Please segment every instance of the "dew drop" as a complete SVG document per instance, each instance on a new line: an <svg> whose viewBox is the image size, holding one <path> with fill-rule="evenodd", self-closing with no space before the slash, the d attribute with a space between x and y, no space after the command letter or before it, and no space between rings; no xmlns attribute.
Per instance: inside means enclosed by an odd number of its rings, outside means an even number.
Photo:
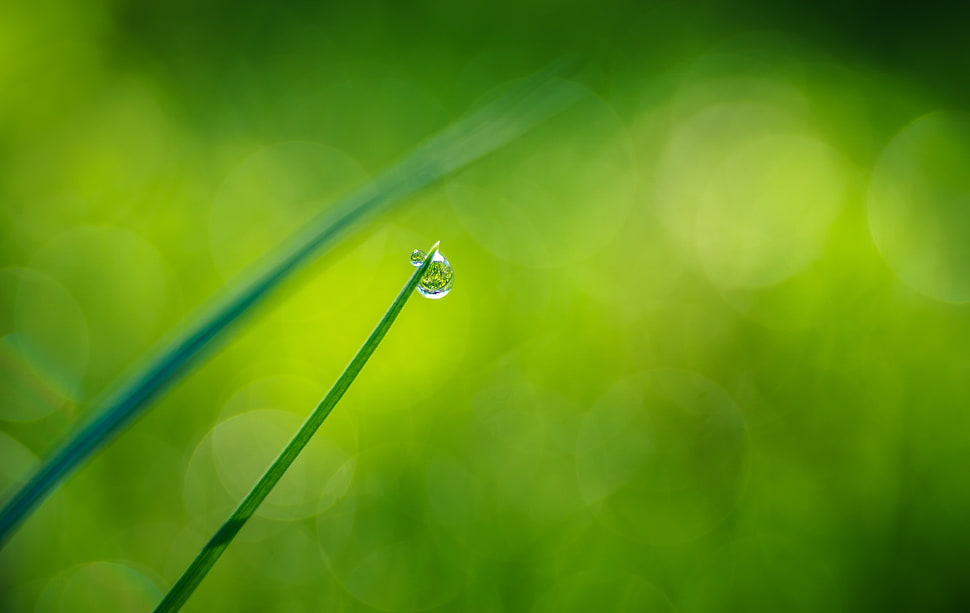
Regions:
<svg viewBox="0 0 970 613"><path fill-rule="evenodd" d="M417 287L418 292L425 297L431 299L440 299L449 293L453 285L454 277L454 271L447 259L439 251L434 256L431 263ZM416 267L421 267L427 254L421 250L417 249L410 254L410 262Z"/></svg>

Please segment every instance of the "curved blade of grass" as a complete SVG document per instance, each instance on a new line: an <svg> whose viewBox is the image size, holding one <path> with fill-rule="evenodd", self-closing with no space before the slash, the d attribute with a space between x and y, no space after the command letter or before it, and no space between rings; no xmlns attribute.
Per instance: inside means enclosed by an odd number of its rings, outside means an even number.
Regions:
<svg viewBox="0 0 970 613"><path fill-rule="evenodd" d="M332 212L321 215L308 225L305 231L294 237L247 279L240 282L217 304L195 318L182 335L163 344L150 360L97 403L94 417L83 425L22 487L0 510L0 549L29 514L58 484L146 409L154 398L186 372L191 363L205 353L232 323L258 303L296 270L351 228L432 183L508 143L575 102L575 94L560 86L557 80L570 66L566 63L558 63L527 79L426 142L376 180L377 187L350 194Z"/></svg>
<svg viewBox="0 0 970 613"><path fill-rule="evenodd" d="M313 411L290 441L242 501L200 552L165 596L154 612L159 613L178 611L194 591L242 527L268 495L342 397L386 334L429 267L439 247L437 242L429 251L423 263L413 274L383 317L329 391Z"/></svg>

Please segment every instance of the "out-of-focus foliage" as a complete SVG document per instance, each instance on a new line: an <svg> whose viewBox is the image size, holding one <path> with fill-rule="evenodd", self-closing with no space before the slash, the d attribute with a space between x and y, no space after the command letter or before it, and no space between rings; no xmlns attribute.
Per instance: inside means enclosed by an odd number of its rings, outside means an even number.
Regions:
<svg viewBox="0 0 970 613"><path fill-rule="evenodd" d="M442 302L414 299L339 408L192 598L190 611L808 611L963 610L970 599L965 580L970 518L970 410L970 99L966 12L895 12L891 6L757 2L643 3L400 3L375 1L295 8L273 3L0 2L0 496L6 497L91 410L93 400L206 301L342 193L360 186L482 99L569 53L585 60L566 88L580 99L571 109L504 149L363 227L293 280L228 343L46 501L0 554L0 611L144 611L152 607L327 390L410 272L409 253L438 239L455 270L455 287Z"/></svg>

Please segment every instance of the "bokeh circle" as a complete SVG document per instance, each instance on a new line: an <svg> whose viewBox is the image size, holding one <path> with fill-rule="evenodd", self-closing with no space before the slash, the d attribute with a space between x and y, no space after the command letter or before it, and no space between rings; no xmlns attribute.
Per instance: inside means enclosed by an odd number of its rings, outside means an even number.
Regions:
<svg viewBox="0 0 970 613"><path fill-rule="evenodd" d="M637 178L633 144L625 123L608 103L577 82L560 81L556 95L576 100L575 104L493 155L488 156L462 172L448 185L448 193L457 217L472 237L495 256L517 264L541 268L564 265L591 257L616 235L627 216L636 196Z"/></svg>
<svg viewBox="0 0 970 613"><path fill-rule="evenodd" d="M77 399L86 367L90 348L87 322L78 303L65 287L48 276L30 269L11 268L0 270L0 385L0 395L4 400L0 408L0 420L25 422L43 418L56 411L70 412Z"/></svg>
<svg viewBox="0 0 970 613"><path fill-rule="evenodd" d="M904 283L923 294L942 301L960 303L970 301L970 155L970 112L937 111L923 115L902 129L888 144L878 158L870 182L867 203L870 230L875 243L890 268Z"/></svg>
<svg viewBox="0 0 970 613"><path fill-rule="evenodd" d="M746 468L748 444L745 421L731 397L714 382L694 372L670 369L648 371L618 383L606 393L587 415L580 431L577 446L577 472L583 496L599 519L613 531L636 542L654 545L674 545L693 541L713 531L733 512L740 495Z"/></svg>
<svg viewBox="0 0 970 613"><path fill-rule="evenodd" d="M90 343L90 359L86 370L82 392L85 398L95 394L133 364L180 318L182 306L181 292L176 275L158 249L136 233L120 227L104 226L83 226L61 233L39 250L33 258L31 267L46 274L64 286L79 305L88 328ZM45 294L21 293L18 299L18 309L43 311Z"/></svg>
<svg viewBox="0 0 970 613"><path fill-rule="evenodd" d="M60 594L58 611L65 613L78 613L108 611L131 612L151 610L161 600L162 592L153 580L132 564L124 561L96 561L83 564L71 570L63 579L63 590Z"/></svg>
<svg viewBox="0 0 970 613"><path fill-rule="evenodd" d="M849 174L841 157L832 147L815 138L801 134L778 134L751 141L731 153L711 176L699 203L695 233L696 248L708 275L719 285L727 287L759 287L773 284L788 278L802 270L818 255L826 240L829 228L844 203L849 183Z"/></svg>
<svg viewBox="0 0 970 613"><path fill-rule="evenodd" d="M290 440L322 397L325 390L316 382L292 376L257 379L238 388L224 405L220 421L199 443L186 470L184 495L190 512L202 521L211 521L230 510L243 497ZM352 477L357 448L357 431L349 415L339 411L332 414L303 450L256 512L257 516L280 521L298 520L312 516L338 499L346 492Z"/></svg>

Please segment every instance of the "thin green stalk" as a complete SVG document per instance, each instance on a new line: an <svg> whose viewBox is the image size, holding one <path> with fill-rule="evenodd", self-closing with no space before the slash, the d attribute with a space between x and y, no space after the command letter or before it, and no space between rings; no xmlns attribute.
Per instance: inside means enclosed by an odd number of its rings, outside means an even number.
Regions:
<svg viewBox="0 0 970 613"><path fill-rule="evenodd" d="M330 390L313 411L287 445L225 522L203 548L169 591L155 610L155 613L175 612L181 608L240 530L275 486L347 390L386 334L429 267L439 247L437 242L429 251L422 265L415 271L383 317Z"/></svg>
<svg viewBox="0 0 970 613"><path fill-rule="evenodd" d="M310 222L278 250L266 258L247 276L234 283L218 301L186 322L181 332L160 345L157 352L93 404L91 415L0 507L0 550L18 527L55 488L142 414L165 390L172 386L238 328L237 322L250 312L292 274L328 248L353 228L437 181L505 145L576 102L579 96L559 79L571 71L572 62L558 62L518 84L430 139L375 179L376 191L370 185L348 195Z"/></svg>

